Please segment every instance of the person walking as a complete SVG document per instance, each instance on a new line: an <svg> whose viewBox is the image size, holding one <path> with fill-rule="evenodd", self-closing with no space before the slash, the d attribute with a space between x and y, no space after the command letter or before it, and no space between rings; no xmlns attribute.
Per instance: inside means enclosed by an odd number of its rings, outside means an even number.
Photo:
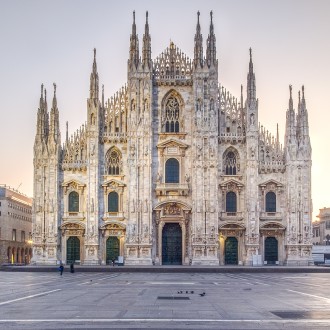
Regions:
<svg viewBox="0 0 330 330"><path fill-rule="evenodd" d="M62 276L64 269L64 267L62 263L61 263L59 267L60 275Z"/></svg>

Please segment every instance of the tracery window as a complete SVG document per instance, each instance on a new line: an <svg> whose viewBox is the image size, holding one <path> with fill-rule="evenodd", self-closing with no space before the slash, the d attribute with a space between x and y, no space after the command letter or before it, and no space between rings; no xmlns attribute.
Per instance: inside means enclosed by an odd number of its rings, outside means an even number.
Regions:
<svg viewBox="0 0 330 330"><path fill-rule="evenodd" d="M113 148L114 149L109 150L106 156L106 171L108 175L118 175L120 174L121 166L121 155L119 151Z"/></svg>
<svg viewBox="0 0 330 330"><path fill-rule="evenodd" d="M179 126L180 112L179 103L177 99L173 96L169 97L165 105L165 132L174 133L178 133L179 131Z"/></svg>
<svg viewBox="0 0 330 330"><path fill-rule="evenodd" d="M276 194L273 192L268 192L266 195L266 212L276 212Z"/></svg>
<svg viewBox="0 0 330 330"><path fill-rule="evenodd" d="M180 174L179 167L179 162L177 159L173 158L166 160L165 169L165 183L179 183L179 172Z"/></svg>
<svg viewBox="0 0 330 330"><path fill-rule="evenodd" d="M79 194L75 191L71 191L68 197L69 201L69 212L79 212Z"/></svg>
<svg viewBox="0 0 330 330"><path fill-rule="evenodd" d="M226 175L236 175L237 171L237 163L236 156L233 151L229 151L226 155L224 162L225 174Z"/></svg>
<svg viewBox="0 0 330 330"><path fill-rule="evenodd" d="M108 212L118 212L118 202L119 198L118 197L118 193L116 192L110 192L108 195Z"/></svg>
<svg viewBox="0 0 330 330"><path fill-rule="evenodd" d="M237 212L237 197L235 192L234 192L231 191L226 194L226 212L233 212L233 213Z"/></svg>

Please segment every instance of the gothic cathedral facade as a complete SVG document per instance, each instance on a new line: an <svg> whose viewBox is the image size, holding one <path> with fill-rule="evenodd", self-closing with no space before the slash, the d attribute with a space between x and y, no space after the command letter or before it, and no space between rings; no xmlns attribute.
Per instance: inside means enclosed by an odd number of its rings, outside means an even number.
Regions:
<svg viewBox="0 0 330 330"><path fill-rule="evenodd" d="M70 137L67 132L62 145L59 124L59 114L55 84L51 109L48 113L46 93L42 85L34 148L33 262L37 264L76 263L88 265L104 265L116 260L127 265L247 265L258 264L311 265L312 212L311 189L311 148L304 87L299 95L297 111L294 111L291 85L286 120L284 147L280 143L278 129L275 137L258 123L258 103L251 48L246 92L235 98L219 83L216 44L212 15L204 55L199 13L194 41L194 57L191 61L173 42L155 59L151 59L151 42L147 13L141 56L134 15L130 40L127 82L113 97L105 100L103 88L100 92L95 50L90 82L90 93L87 103L87 122Z"/></svg>

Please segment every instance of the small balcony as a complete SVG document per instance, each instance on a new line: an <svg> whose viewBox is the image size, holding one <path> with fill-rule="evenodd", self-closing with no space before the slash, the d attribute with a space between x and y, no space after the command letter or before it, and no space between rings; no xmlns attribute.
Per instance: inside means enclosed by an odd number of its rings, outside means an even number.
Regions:
<svg viewBox="0 0 330 330"><path fill-rule="evenodd" d="M156 186L156 195L159 196L187 196L189 192L189 187L188 183L181 184L179 183L157 183Z"/></svg>
<svg viewBox="0 0 330 330"><path fill-rule="evenodd" d="M283 215L282 212L260 212L259 220L260 219L262 221L281 221L283 219Z"/></svg>
<svg viewBox="0 0 330 330"><path fill-rule="evenodd" d="M220 212L220 220L223 221L228 221L232 222L241 221L243 220L243 212Z"/></svg>
<svg viewBox="0 0 330 330"><path fill-rule="evenodd" d="M64 212L63 218L61 218L65 221L66 220L70 220L70 221L74 220L78 220L81 221L85 220L85 212Z"/></svg>
<svg viewBox="0 0 330 330"><path fill-rule="evenodd" d="M103 221L123 221L125 219L124 212L105 212L102 218Z"/></svg>

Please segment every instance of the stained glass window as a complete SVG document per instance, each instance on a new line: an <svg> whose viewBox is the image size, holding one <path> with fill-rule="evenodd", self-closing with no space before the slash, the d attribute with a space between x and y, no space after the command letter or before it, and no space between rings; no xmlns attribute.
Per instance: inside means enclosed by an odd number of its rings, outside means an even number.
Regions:
<svg viewBox="0 0 330 330"><path fill-rule="evenodd" d="M165 132L175 133L179 132L179 117L180 119L179 103L177 99L175 97L171 96L167 101L165 107Z"/></svg>

